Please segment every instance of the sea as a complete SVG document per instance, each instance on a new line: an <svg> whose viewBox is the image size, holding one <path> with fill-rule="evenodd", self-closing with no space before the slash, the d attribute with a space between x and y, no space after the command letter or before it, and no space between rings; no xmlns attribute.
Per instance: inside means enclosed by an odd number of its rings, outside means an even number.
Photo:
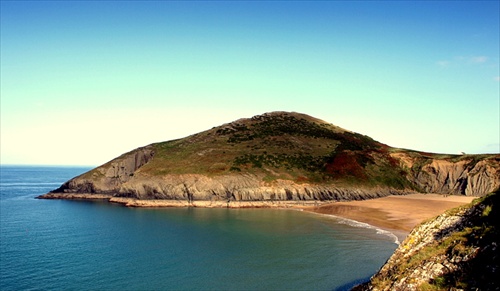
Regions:
<svg viewBox="0 0 500 291"><path fill-rule="evenodd" d="M334 217L294 210L266 209L149 208L130 208L102 201L46 200L35 199L36 195L44 194L73 177L90 170L90 167L22 166L1 165L0 171L0 290L348 290L355 285L365 281L381 267L397 246L393 235L370 226Z"/></svg>

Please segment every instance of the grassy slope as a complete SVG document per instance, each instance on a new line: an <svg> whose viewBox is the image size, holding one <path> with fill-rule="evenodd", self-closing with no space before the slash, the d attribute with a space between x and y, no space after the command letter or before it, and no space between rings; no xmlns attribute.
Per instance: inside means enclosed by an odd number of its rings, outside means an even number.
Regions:
<svg viewBox="0 0 500 291"><path fill-rule="evenodd" d="M398 162L389 155L391 148L366 136L348 131L306 115L295 113L279 113L263 114L249 119L243 119L182 139L154 144L156 154L153 160L140 169L140 173L150 175L175 174L193 174L218 175L243 172L248 172L262 176L265 181L270 182L276 179L288 179L300 182L359 184L370 186L384 185L399 188L412 187L404 177L406 173L398 166Z"/></svg>

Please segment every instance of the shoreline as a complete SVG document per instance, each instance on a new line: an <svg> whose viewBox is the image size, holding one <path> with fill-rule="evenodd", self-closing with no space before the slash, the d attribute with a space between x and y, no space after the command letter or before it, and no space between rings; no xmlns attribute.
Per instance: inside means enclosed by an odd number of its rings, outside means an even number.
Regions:
<svg viewBox="0 0 500 291"><path fill-rule="evenodd" d="M409 194L401 196L394 196L392 195L380 198L358 201L333 202L315 207L309 207L303 210L326 215L330 215L363 223L393 233L401 243L413 229L415 227L424 221L439 215L450 209L467 204L477 197L469 196L460 196L436 194Z"/></svg>
<svg viewBox="0 0 500 291"><path fill-rule="evenodd" d="M426 220L441 214L449 209L467 204L478 197L435 194L422 194L390 195L385 197L353 201L198 201L176 200L145 200L122 197L115 197L105 194L73 193L49 193L35 198L41 199L88 200L106 200L111 203L120 204L127 207L156 208L171 207L232 208L268 208L301 210L322 215L328 215L344 221L355 226L367 227L389 232L397 238L395 243L402 242L414 227Z"/></svg>
<svg viewBox="0 0 500 291"><path fill-rule="evenodd" d="M392 238L397 245L401 244L410 232L396 229L393 229L377 225L373 225L365 222L332 214L321 213L307 210L303 210L316 215L318 215L335 219L338 223L342 224L346 224L350 226L375 230L378 234L388 236Z"/></svg>
<svg viewBox="0 0 500 291"><path fill-rule="evenodd" d="M36 197L36 199L59 200L104 200L113 203L120 204L127 207L135 207L148 208L185 207L218 208L283 208L304 209L310 207L316 207L333 202L330 201L292 201L280 200L258 201L247 201L197 200L194 201L180 200L154 199L148 200L125 197L116 197L106 194L74 193L48 193Z"/></svg>

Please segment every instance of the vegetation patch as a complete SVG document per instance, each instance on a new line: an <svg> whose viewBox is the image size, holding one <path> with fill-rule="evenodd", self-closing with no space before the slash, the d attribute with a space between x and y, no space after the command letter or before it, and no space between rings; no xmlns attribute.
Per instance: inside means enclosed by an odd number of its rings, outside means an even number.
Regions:
<svg viewBox="0 0 500 291"><path fill-rule="evenodd" d="M233 143L237 143L274 136L288 135L305 137L319 139L338 139L339 133L333 130L333 126L328 124L322 124L314 122L285 113L278 115L265 115L255 116L251 118L251 122L247 125L236 123L231 124L231 126L223 128L217 130L215 134L228 136L228 142Z"/></svg>
<svg viewBox="0 0 500 291"><path fill-rule="evenodd" d="M431 281L429 285L444 289L455 288L460 288L468 290L494 290L498 287L496 284L500 269L500 257L497 246L500 235L498 224L500 220L500 189L495 192L472 203L478 203L477 210L467 218L467 227L460 231L454 232L442 242L440 247L445 251L448 257L458 256L466 259L457 265L460 267L454 271L445 273Z"/></svg>
<svg viewBox="0 0 500 291"><path fill-rule="evenodd" d="M309 154L287 154L281 153L279 154L262 154L258 155L252 154L247 154L235 158L233 163L233 167L237 167L243 165L247 165L249 164L254 167L261 168L265 165L276 168L283 168L287 170L290 170L295 168L313 172L320 170L324 164L324 157L315 157Z"/></svg>
<svg viewBox="0 0 500 291"><path fill-rule="evenodd" d="M329 175L333 177L350 177L362 180L366 180L367 176L364 170L364 165L365 161L354 153L349 151L344 151L334 155L331 159L326 165L326 170Z"/></svg>
<svg viewBox="0 0 500 291"><path fill-rule="evenodd" d="M500 258L498 250L498 239L500 235L498 227L500 198L500 190L486 196L475 200L467 206L462 206L446 212L445 215L450 216L460 215L461 219L454 225L440 231L435 237L433 241L420 249L414 254L406 258L401 257L394 269L383 274L378 274L371 280L371 285L379 289L388 288L393 282L397 282L406 277L406 283L416 283L411 276L415 271L423 266L432 266L439 265L443 266L444 273L418 286L417 290L453 290L457 289L470 290L497 290L497 282L500 269ZM409 236L407 244L414 245L415 240Z"/></svg>

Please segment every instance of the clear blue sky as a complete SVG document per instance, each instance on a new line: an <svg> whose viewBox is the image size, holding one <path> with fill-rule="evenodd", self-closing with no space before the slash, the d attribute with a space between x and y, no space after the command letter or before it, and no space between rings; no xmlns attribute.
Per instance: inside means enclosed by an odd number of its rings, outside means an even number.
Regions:
<svg viewBox="0 0 500 291"><path fill-rule="evenodd" d="M179 138L243 117L248 117L270 111L296 111L311 115L393 146L433 152L456 153L463 151L469 153L500 152L499 1L385 1L258 2L80 1L1 1L1 164L45 164L98 165L134 148L156 142Z"/></svg>

